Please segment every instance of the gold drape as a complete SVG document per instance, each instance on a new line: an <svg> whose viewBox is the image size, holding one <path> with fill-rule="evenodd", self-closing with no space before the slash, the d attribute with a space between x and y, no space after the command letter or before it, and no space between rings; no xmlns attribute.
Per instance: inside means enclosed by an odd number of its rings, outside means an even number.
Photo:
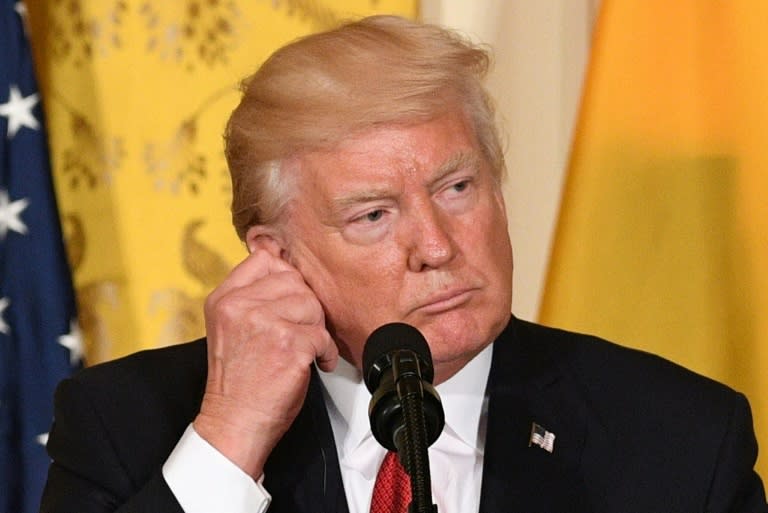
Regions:
<svg viewBox="0 0 768 513"><path fill-rule="evenodd" d="M278 46L301 35L335 25L342 19L373 13L389 13L416 17L416 0L277 1L263 0L190 0L175 2L140 0L28 0L27 5L30 28L46 114L59 204L75 281L88 362L95 363L140 349L184 341L203 335L202 304L204 297L246 253L231 227L229 214L230 186L223 156L222 135L225 119L238 100L237 84Z"/></svg>
<svg viewBox="0 0 768 513"><path fill-rule="evenodd" d="M763 452L757 468L765 478L768 471L768 320L765 314L768 309L768 150L764 128L768 122L768 37L764 29L768 2L753 0L719 2L648 0L604 0L595 38L588 78L541 315L544 322L597 334L662 355L746 393L752 405L759 444Z"/></svg>

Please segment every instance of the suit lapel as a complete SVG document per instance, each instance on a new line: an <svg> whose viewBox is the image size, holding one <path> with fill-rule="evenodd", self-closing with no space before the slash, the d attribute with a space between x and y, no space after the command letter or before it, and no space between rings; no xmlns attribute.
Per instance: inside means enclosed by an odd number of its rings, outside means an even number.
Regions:
<svg viewBox="0 0 768 513"><path fill-rule="evenodd" d="M559 362L564 360L569 349L566 344L554 351L552 344L541 338L546 332L534 334L536 326L514 319L495 343L492 367L489 379L489 410L480 511L484 513L534 512L591 512L580 464L586 433L586 411L576 389L563 373ZM555 435L552 453L530 442L533 422Z"/></svg>
<svg viewBox="0 0 768 513"><path fill-rule="evenodd" d="M581 388L567 373L567 364L576 345L559 333L515 318L495 342L493 361L488 383L489 407L480 508L480 513L588 513L596 509L590 500L603 501L600 497L615 486L619 471L608 455L592 463L585 448L588 433L592 440L605 440L599 422L588 427L587 401L581 397ZM272 453L265 468L265 486L274 497L269 513L348 513L335 444L323 397L320 381L314 368L305 404L296 420ZM555 435L552 453L530 442L531 427L534 422ZM584 482L584 475L590 476L589 484Z"/></svg>
<svg viewBox="0 0 768 513"><path fill-rule="evenodd" d="M290 428L273 451L265 467L265 488L270 491L273 498L269 513L349 513L343 487L335 442L325 406L320 381L314 368L303 408Z"/></svg>

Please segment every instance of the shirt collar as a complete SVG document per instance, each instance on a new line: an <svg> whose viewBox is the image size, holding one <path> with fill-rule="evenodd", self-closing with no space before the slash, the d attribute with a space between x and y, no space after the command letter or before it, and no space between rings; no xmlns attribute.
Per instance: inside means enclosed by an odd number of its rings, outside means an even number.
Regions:
<svg viewBox="0 0 768 513"><path fill-rule="evenodd" d="M486 394L486 387L490 370L492 358L493 344L489 345L452 377L448 380L438 385L436 389L441 399L445 415L446 429L451 431L468 446L482 453L484 448L484 426L480 425L484 411L487 407Z"/></svg>
<svg viewBox="0 0 768 513"><path fill-rule="evenodd" d="M484 430L481 422L484 408L487 408L486 393L486 386L491 364L493 343L489 345L452 377L436 387L443 406L446 422L446 429L468 446L482 453L484 445ZM342 454L348 454L353 451L367 439L372 437L368 415L368 407L370 395L363 381L361 372L343 358L339 358L337 368L331 373L319 371L319 375L325 389L330 408L336 411L331 416L335 431L340 427L344 440L338 441Z"/></svg>
<svg viewBox="0 0 768 513"><path fill-rule="evenodd" d="M363 381L361 372L351 364L342 358L339 358L337 366L333 372L318 371L326 393L326 399L329 403L330 415L336 434L344 433L343 439L336 441L342 453L348 454L360 445L366 437L372 437L367 411L371 395L368 391Z"/></svg>

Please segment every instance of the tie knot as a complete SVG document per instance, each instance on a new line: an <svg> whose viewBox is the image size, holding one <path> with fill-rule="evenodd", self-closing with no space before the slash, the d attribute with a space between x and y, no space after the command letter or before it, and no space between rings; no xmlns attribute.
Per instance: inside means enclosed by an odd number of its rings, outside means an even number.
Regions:
<svg viewBox="0 0 768 513"><path fill-rule="evenodd" d="M408 506L411 500L410 478L401 464L396 452L388 451L380 467L375 482L372 499L370 513L407 513Z"/></svg>

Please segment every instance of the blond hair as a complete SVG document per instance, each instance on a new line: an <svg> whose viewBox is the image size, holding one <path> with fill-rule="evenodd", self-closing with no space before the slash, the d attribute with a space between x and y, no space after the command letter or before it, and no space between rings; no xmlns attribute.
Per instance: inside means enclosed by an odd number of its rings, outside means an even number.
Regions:
<svg viewBox="0 0 768 513"><path fill-rule="evenodd" d="M374 16L302 38L278 50L251 76L243 82L241 102L230 117L225 133L226 153L233 189L232 217L237 233L243 240L248 227L275 223L290 197L290 177L281 172L281 164L287 158L307 151L331 148L350 134L382 125L418 123L432 119L458 108L471 120L482 149L500 180L504 170L503 154L495 122L493 106L482 84L490 64L490 55L486 50L469 42L454 32L435 25L422 24L393 16Z"/></svg>

